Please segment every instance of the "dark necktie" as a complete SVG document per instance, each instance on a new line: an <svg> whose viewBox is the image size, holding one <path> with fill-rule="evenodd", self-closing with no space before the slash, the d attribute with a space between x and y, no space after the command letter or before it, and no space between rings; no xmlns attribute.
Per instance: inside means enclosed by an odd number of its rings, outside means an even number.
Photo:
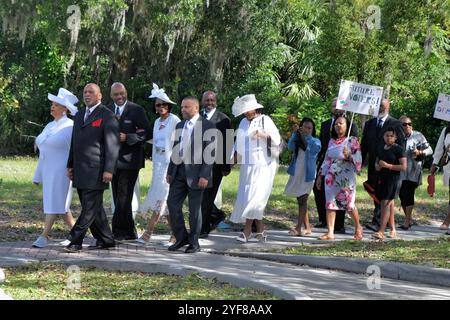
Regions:
<svg viewBox="0 0 450 320"><path fill-rule="evenodd" d="M377 124L376 131L377 135L380 133L383 126L383 120L381 119L379 119Z"/></svg>
<svg viewBox="0 0 450 320"><path fill-rule="evenodd" d="M87 107L86 110L84 121L85 123L89 117L91 113L90 108Z"/></svg>
<svg viewBox="0 0 450 320"><path fill-rule="evenodd" d="M207 119L207 114L204 110L202 113L203 118Z"/></svg>
<svg viewBox="0 0 450 320"><path fill-rule="evenodd" d="M120 111L119 107L116 107L116 112L115 113L117 117L120 117Z"/></svg>

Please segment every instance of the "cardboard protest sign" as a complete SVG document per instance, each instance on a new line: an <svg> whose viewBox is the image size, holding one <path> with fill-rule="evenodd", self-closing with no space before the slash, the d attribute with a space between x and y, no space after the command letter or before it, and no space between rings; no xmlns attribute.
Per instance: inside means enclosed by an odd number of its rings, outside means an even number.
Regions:
<svg viewBox="0 0 450 320"><path fill-rule="evenodd" d="M346 80L341 80L341 83L336 108L347 111L362 114L376 116L378 115L383 92L383 88L378 86L362 84Z"/></svg>
<svg viewBox="0 0 450 320"><path fill-rule="evenodd" d="M438 97L436 105L434 114L434 118L441 119L441 120L450 121L450 95L442 93L440 93Z"/></svg>

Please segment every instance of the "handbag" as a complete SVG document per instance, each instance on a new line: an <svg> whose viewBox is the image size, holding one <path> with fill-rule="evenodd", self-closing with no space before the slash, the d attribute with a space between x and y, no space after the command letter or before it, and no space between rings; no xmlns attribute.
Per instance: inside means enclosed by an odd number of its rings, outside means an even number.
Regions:
<svg viewBox="0 0 450 320"><path fill-rule="evenodd" d="M278 158L279 158L280 155L286 147L287 145L285 141L280 137L280 144L276 145L277 144L272 143L272 139L269 137L268 136L267 143L267 153L269 157ZM264 120L265 116L263 115L262 119L262 123L263 129L265 129L264 124Z"/></svg>

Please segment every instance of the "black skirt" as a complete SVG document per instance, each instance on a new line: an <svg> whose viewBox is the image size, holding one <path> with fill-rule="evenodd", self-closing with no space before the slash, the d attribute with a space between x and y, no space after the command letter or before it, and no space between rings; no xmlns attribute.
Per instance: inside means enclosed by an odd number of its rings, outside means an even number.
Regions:
<svg viewBox="0 0 450 320"><path fill-rule="evenodd" d="M393 200L395 199L397 194L397 190L399 189L399 175L389 175L391 176L384 175L380 175L378 181L376 193L377 198L381 201L384 200Z"/></svg>

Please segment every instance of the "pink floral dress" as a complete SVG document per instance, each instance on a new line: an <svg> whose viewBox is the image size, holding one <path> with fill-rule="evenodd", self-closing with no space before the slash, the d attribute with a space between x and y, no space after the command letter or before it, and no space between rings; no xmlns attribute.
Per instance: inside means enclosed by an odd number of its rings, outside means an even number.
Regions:
<svg viewBox="0 0 450 320"><path fill-rule="evenodd" d="M323 164L321 168L321 175L324 176L324 180L326 199L326 209L333 210L352 210L355 206L356 184L356 174L360 172L362 161L360 146L357 137L351 137L347 140L345 137L340 139L332 139L330 140ZM344 160L343 151L345 146L351 150L351 161Z"/></svg>

